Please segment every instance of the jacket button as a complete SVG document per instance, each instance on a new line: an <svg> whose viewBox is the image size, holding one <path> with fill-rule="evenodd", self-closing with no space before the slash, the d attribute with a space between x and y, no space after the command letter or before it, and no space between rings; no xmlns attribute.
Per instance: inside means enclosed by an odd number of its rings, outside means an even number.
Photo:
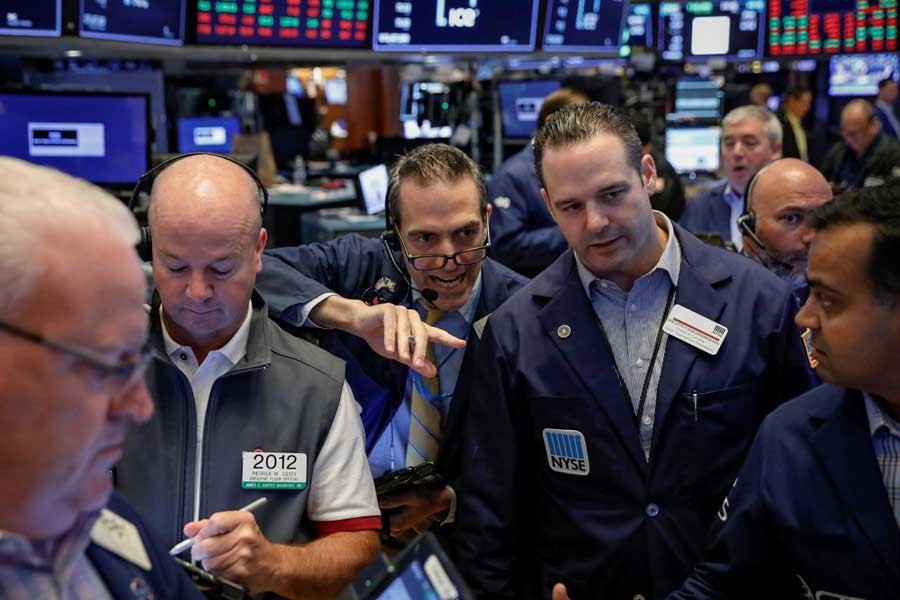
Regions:
<svg viewBox="0 0 900 600"><path fill-rule="evenodd" d="M658 505L654 503L650 503L645 510L646 515L652 518L657 516L659 513L659 509Z"/></svg>

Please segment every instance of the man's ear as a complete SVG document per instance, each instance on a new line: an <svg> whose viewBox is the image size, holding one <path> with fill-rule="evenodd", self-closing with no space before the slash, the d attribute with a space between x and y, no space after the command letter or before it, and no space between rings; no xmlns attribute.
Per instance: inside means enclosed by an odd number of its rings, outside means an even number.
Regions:
<svg viewBox="0 0 900 600"><path fill-rule="evenodd" d="M262 256L266 246L267 240L267 231L263 226L260 230L257 242L254 249L256 264L256 272L259 273L262 269Z"/></svg>
<svg viewBox="0 0 900 600"><path fill-rule="evenodd" d="M556 221L555 213L553 209L551 200L545 188L543 186L540 190L541 197L543 198L546 207L549 213Z"/></svg>
<svg viewBox="0 0 900 600"><path fill-rule="evenodd" d="M651 195L656 192L656 184L657 176L655 162L650 154L645 154L641 160L641 166L640 173L643 185L648 194Z"/></svg>

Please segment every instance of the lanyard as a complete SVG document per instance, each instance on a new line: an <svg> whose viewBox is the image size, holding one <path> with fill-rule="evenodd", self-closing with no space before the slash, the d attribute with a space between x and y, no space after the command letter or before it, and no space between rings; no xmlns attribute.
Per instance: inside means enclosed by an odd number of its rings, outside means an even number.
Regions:
<svg viewBox="0 0 900 600"><path fill-rule="evenodd" d="M636 411L627 386L615 361L615 356L602 322L598 316L598 321L604 342L613 360L614 369L619 380L620 387L628 403L629 409L634 415L638 429L640 429L640 421L643 414L650 382L661 345L664 325L667 319L675 298L676 286L672 284L668 294L665 311L659 324L652 356L644 380L638 406Z"/></svg>

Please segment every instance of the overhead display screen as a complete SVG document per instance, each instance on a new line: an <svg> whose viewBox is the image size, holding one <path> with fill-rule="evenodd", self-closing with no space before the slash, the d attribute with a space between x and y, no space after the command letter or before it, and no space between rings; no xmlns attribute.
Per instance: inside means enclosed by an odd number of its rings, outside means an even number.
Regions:
<svg viewBox="0 0 900 600"><path fill-rule="evenodd" d="M532 51L535 45L538 0L517 0L513 10L510 0L419 0L413 1L375 0L374 50L387 51Z"/></svg>
<svg viewBox="0 0 900 600"><path fill-rule="evenodd" d="M830 59L829 96L875 96L878 91L878 85L882 80L890 78L898 79L898 70L900 63L897 54L886 53L884 54L856 54L848 56L835 56Z"/></svg>
<svg viewBox="0 0 900 600"><path fill-rule="evenodd" d="M620 45L624 20L627 15L625 0L548 0L543 41L543 48L547 50L556 50L586 52L604 52L617 53Z"/></svg>
<svg viewBox="0 0 900 600"><path fill-rule="evenodd" d="M632 47L644 47L651 48L654 46L653 35L653 26L651 14L651 5L648 3L630 3L629 11L623 33L623 44Z"/></svg>
<svg viewBox="0 0 900 600"><path fill-rule="evenodd" d="M367 48L370 42L371 0L196 0L197 6L196 42L214 44L269 45L303 47Z"/></svg>
<svg viewBox="0 0 900 600"><path fill-rule="evenodd" d="M765 0L702 0L681 2L661 2L659 6L659 44L663 60L674 61L700 62L712 58L721 58L737 60L755 60L763 57L764 34Z"/></svg>
<svg viewBox="0 0 900 600"><path fill-rule="evenodd" d="M3 0L0 10L0 35L57 37L61 35L61 0Z"/></svg>
<svg viewBox="0 0 900 600"><path fill-rule="evenodd" d="M854 52L896 52L898 48L898 0L768 0L768 37L767 52L771 56L824 55Z"/></svg>
<svg viewBox="0 0 900 600"><path fill-rule="evenodd" d="M79 0L79 33L82 37L174 45L181 45L183 41L184 15L185 7L184 0Z"/></svg>

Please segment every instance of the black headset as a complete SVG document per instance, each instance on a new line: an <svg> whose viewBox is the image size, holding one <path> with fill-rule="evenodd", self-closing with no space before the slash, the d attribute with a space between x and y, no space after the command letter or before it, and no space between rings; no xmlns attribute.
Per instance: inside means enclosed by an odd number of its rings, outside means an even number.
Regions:
<svg viewBox="0 0 900 600"><path fill-rule="evenodd" d="M128 204L129 209L134 212L142 194L150 194L155 178L164 170L174 163L188 157L201 155L214 156L230 162L240 167L250 176L257 186L260 199L260 213L263 217L267 211L269 197L268 192L256 173L248 166L236 160L225 155L208 152L193 152L178 155L164 161L152 168L140 177L131 194ZM136 248L141 259L148 262L152 260L152 239L149 225L141 228L141 239Z"/></svg>
<svg viewBox="0 0 900 600"><path fill-rule="evenodd" d="M743 196L744 204L743 212L737 221L739 231L751 239L769 259L773 261L780 266L792 269L793 265L780 260L771 253L765 244L761 241L756 233L757 217L755 213L749 209L749 199L756 181L763 171L776 162L782 160L782 158L778 158L767 163L755 171L749 179Z"/></svg>

